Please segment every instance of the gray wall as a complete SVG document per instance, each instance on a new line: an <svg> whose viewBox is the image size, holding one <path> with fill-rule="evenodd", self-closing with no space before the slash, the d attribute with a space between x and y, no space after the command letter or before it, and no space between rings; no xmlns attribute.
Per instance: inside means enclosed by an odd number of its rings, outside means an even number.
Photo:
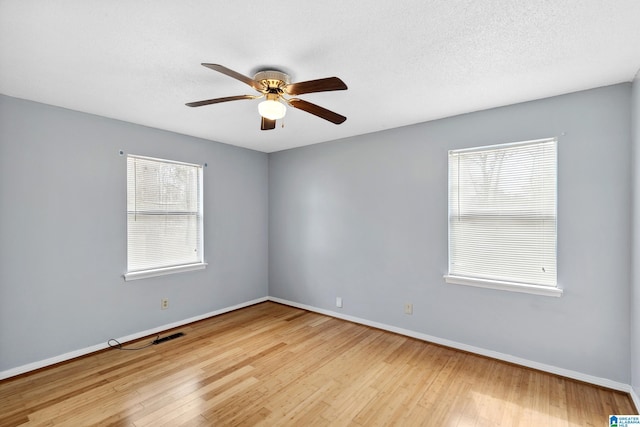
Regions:
<svg viewBox="0 0 640 427"><path fill-rule="evenodd" d="M4 96L0 96L0 370L6 370L106 342L109 338L126 336L268 295L268 228L268 158L266 154ZM208 164L204 170L205 258L210 265L204 270L127 282L121 277L126 268L126 158L118 155L120 148L127 153ZM161 297L169 297L170 309L160 310Z"/></svg>
<svg viewBox="0 0 640 427"><path fill-rule="evenodd" d="M631 185L630 84L623 84L505 107L272 154L269 159L270 225L269 256L269 295L349 315L628 384L630 380L629 305L631 231ZM558 260L559 282L565 293L561 298L539 296L445 284L441 276L447 271L447 150L451 149L541 138L559 136L558 209ZM414 315L403 314L403 303L414 303ZM335 308L335 296L344 297L344 309Z"/></svg>
<svg viewBox="0 0 640 427"><path fill-rule="evenodd" d="M633 81L632 98L632 121L633 143L634 196L633 223L633 272L631 307L631 369L632 383L636 396L640 396L640 70Z"/></svg>
<svg viewBox="0 0 640 427"><path fill-rule="evenodd" d="M640 85L621 84L267 155L260 153L0 95L0 372L105 342L110 337L126 336L269 295L543 363L633 385L640 395L640 275L631 276L631 195L640 202L640 173L632 186L632 153L636 169L640 163L640 150L631 151L632 128L636 147L639 143ZM566 295L555 298L448 285L441 279L447 268L447 149L559 136L559 281ZM121 278L126 267L125 158L118 155L120 148L128 153L209 164L205 171L205 256L210 265L206 270L129 282ZM635 265L640 265L640 224L635 217ZM414 303L414 315L403 315L404 302ZM168 296L172 308L160 311L160 298ZM344 297L344 309L335 308L335 296Z"/></svg>

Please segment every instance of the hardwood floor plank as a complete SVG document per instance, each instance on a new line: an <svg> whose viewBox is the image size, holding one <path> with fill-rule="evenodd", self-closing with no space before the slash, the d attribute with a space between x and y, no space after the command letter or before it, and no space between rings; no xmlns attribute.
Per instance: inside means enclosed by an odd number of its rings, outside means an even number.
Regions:
<svg viewBox="0 0 640 427"><path fill-rule="evenodd" d="M123 351L111 349L0 382L0 426L68 426L89 425L138 427L167 425L206 426L374 426L379 425L436 426L541 426L574 427L606 425L608 414L633 414L635 409L628 395L572 380L283 305L266 302L180 327L162 334L184 332L184 337L137 351ZM146 337L126 345L130 347L144 346L156 337Z"/></svg>

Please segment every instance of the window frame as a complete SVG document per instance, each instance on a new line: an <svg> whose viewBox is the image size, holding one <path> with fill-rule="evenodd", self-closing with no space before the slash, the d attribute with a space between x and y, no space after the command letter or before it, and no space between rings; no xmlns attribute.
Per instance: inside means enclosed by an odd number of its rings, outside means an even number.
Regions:
<svg viewBox="0 0 640 427"><path fill-rule="evenodd" d="M448 234L448 263L447 272L443 277L446 283L451 284L470 286L507 291L533 294L546 296L561 297L564 291L559 286L556 273L555 285L549 285L525 283L517 281L513 281L481 277L470 276L452 273L451 264L452 260L451 253L452 244L451 221L452 217L451 210L452 197L451 186L451 170L448 159L447 200L447 206L448 212L447 216ZM555 171L555 208L554 217L556 226L555 229L555 262L557 270L557 240L558 236L557 229L557 213L558 167L558 137L510 143L497 144L486 146L482 146L464 149L448 150L448 158L450 158L452 153L457 153L487 151L493 149L497 150L512 147L551 142L555 142L555 161L554 165Z"/></svg>
<svg viewBox="0 0 640 427"><path fill-rule="evenodd" d="M126 177L127 187L127 200L126 204L127 226L127 270L123 276L125 281L129 281L178 273L182 272L200 270L206 268L204 249L204 224L203 187L204 169L202 165L139 155L128 154L125 156L127 167ZM129 204L128 200L129 194L129 171L128 167L129 159L138 159L166 164L172 164L197 168L197 211L196 215L198 239L198 246L197 250L199 255L197 262L185 262L184 264L172 265L161 265L154 267L135 270L130 270L129 247L129 215L133 212L129 210ZM163 216L172 215L176 214L167 212Z"/></svg>

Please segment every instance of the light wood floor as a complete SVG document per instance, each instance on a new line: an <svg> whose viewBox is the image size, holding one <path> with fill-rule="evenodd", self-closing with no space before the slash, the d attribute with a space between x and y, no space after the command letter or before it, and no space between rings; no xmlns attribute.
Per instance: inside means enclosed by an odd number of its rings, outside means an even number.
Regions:
<svg viewBox="0 0 640 427"><path fill-rule="evenodd" d="M597 387L371 328L270 302L267 302L175 329L185 333L183 337L138 351L107 350L29 374L0 382L0 426L35 425L121 425L125 426L228 425L318 425L373 426L377 425L436 426L606 426L609 414L633 414L636 410L626 394ZM153 341L152 337L125 346L141 345Z"/></svg>

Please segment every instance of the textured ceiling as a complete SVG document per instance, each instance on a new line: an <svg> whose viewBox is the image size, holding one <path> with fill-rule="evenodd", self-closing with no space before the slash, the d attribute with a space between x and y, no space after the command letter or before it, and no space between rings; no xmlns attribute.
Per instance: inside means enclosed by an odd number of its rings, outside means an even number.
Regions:
<svg viewBox="0 0 640 427"><path fill-rule="evenodd" d="M0 93L8 95L262 151L271 152L589 88L630 81L640 67L640 0L529 0L426 0L358 2L339 0L298 1L126 0L0 0ZM202 62L218 63L249 76L268 65L288 72L294 82L338 75L349 87L347 91L307 94L299 97L349 117L339 126L290 107L282 128L261 132L256 100L245 100L194 108L185 107L186 102L256 92L241 82L201 66Z"/></svg>

